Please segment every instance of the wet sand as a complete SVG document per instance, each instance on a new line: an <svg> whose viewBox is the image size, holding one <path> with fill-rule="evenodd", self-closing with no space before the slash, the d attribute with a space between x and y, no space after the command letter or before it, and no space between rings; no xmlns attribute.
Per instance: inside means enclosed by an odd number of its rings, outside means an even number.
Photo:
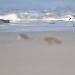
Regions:
<svg viewBox="0 0 75 75"><path fill-rule="evenodd" d="M17 36L19 33L0 33L0 75L75 75L75 32L66 32L62 31L64 32L26 32L20 33L21 38L22 37L19 41L17 38ZM52 44L50 44L53 41L51 40L55 40L56 41ZM62 42L60 43L58 45L58 42ZM49 43L48 45L48 40L49 42ZM22 33L22 36L21 35Z"/></svg>

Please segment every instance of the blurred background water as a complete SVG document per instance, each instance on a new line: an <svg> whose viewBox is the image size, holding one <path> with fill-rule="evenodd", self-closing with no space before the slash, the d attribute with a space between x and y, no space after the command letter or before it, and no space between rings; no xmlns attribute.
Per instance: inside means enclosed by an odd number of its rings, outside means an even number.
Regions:
<svg viewBox="0 0 75 75"><path fill-rule="evenodd" d="M19 10L23 11L24 10L39 10L37 11L42 10L54 10L60 12L62 12L66 10L67 11L75 11L75 6L74 8L75 4L75 1L73 0L0 0L0 10L3 11L8 11ZM3 25L3 23L0 27L0 31L2 32L3 30L4 32L7 31L30 31L28 30L33 31L38 30L36 31L43 30L41 31L50 30L62 30L62 25L63 27L63 31L65 28L65 26L67 26L66 29L71 29L72 30L73 29L72 25L74 24L70 23L61 23L63 24L60 23L58 24L54 24L56 25L50 24L34 24L36 25L32 24L30 25L26 24L22 24L11 26L9 25L11 24ZM42 26L37 26L40 25ZM57 29L56 27L57 25Z"/></svg>
<svg viewBox="0 0 75 75"><path fill-rule="evenodd" d="M11 9L46 9L51 8L52 9L58 7L69 8L73 8L74 10L75 0L0 0L0 9L6 9L4 10Z"/></svg>

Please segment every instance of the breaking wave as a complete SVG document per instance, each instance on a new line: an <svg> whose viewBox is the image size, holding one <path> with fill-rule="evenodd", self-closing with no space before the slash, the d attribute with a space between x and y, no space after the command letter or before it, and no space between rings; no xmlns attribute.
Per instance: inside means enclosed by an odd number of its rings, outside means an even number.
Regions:
<svg viewBox="0 0 75 75"><path fill-rule="evenodd" d="M54 23L60 21L70 21L70 19L72 16L73 14L74 16L74 13L70 11L70 12L65 13L67 14L64 13L63 15L61 11L60 13L62 14L60 15L53 11L34 11L30 10L32 11L20 11L12 12L14 11L8 12L3 12L5 13L1 12L0 13L0 19L7 20L9 20L11 24L12 23L40 23L44 22L49 23ZM71 19L71 21L72 21L72 20Z"/></svg>

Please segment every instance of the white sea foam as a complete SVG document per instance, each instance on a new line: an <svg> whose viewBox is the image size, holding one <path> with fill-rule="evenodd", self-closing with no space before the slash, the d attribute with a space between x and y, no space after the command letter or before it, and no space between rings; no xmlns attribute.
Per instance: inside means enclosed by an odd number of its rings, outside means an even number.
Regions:
<svg viewBox="0 0 75 75"><path fill-rule="evenodd" d="M40 22L44 22L48 23L62 21L75 21L75 20L71 14L67 14L67 15L60 16L52 12L28 12L24 11L26 12L15 12L7 13L3 15L0 15L0 19L6 20L10 20L10 23L35 23L36 21L36 23Z"/></svg>

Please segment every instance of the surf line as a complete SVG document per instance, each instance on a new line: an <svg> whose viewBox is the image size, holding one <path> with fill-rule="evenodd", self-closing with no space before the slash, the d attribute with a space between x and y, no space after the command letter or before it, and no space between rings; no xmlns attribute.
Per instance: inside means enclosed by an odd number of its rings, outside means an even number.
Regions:
<svg viewBox="0 0 75 75"><path fill-rule="evenodd" d="M75 22L75 15L67 15L63 17L60 16L59 18L53 15L55 14L51 13L44 13L44 16L42 12L42 14L38 13L40 14L34 13L36 14L29 13L25 14L27 13L23 13L23 14L18 16L16 13L9 13L11 14L0 15L0 21L1 25L3 23L39 23L39 22L43 23L47 23L51 24L49 23L53 24L57 23L59 21L65 21L63 22L67 21L68 23L68 21Z"/></svg>

